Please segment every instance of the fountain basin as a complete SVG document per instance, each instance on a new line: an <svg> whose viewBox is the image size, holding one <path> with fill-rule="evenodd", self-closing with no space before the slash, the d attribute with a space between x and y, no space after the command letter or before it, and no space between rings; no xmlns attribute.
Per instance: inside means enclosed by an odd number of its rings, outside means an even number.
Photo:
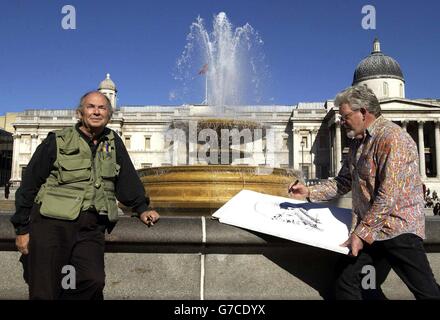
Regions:
<svg viewBox="0 0 440 320"><path fill-rule="evenodd" d="M287 197L288 185L297 178L297 173L291 169L247 166L243 165L191 165L189 166L171 166L139 169L138 173L144 186L146 193L150 198L151 206L157 209L161 214L170 215L180 214L185 215L209 215L213 213L241 190L246 189L268 194Z"/></svg>

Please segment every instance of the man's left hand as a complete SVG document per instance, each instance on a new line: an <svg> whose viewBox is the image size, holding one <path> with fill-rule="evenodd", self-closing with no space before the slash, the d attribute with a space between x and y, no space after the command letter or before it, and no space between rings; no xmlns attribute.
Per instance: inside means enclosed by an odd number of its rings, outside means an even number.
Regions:
<svg viewBox="0 0 440 320"><path fill-rule="evenodd" d="M149 227L153 226L158 220L159 220L160 216L155 210L149 210L151 211L146 211L142 212L139 216L140 220Z"/></svg>
<svg viewBox="0 0 440 320"><path fill-rule="evenodd" d="M358 254L363 248L363 241L360 237L353 233L352 233L348 239L343 244L339 245L343 247L348 247L350 250L350 255L355 256L355 258Z"/></svg>

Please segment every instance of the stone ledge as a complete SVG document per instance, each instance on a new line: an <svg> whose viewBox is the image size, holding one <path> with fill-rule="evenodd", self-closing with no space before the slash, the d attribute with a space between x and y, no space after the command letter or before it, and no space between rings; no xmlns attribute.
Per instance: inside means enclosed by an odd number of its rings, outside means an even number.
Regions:
<svg viewBox="0 0 440 320"><path fill-rule="evenodd" d="M135 218L123 217L111 235L107 235L107 241L105 258L106 272L106 282L105 295L106 299L200 299L203 288L204 299L250 299L254 300L277 299L330 299L334 275L333 270L341 254L222 224L217 221L206 218L206 238L203 237L201 217L163 217L160 222L152 228L148 228ZM20 255L15 249L13 228L9 221L10 215L0 214L0 299L27 299L27 288L22 277L22 267L19 262ZM432 217L427 220L427 234L428 238L425 242L431 267L436 278L440 280L440 238L440 219ZM382 287L386 297L390 299L414 299L412 295L392 269ZM378 277L378 285L384 280Z"/></svg>
<svg viewBox="0 0 440 320"><path fill-rule="evenodd" d="M149 228L133 217L122 217L111 234L106 236L106 252L115 252L184 253L264 253L266 248L281 247L288 247L292 249L301 250L309 247L299 243L223 224L216 220L209 218L205 218L206 226L206 241L203 240L202 217L167 217L162 218L154 227ZM440 217L426 217L426 238L424 242L427 252L440 252ZM15 236L12 226L9 221L11 215L5 214L0 214L0 251L15 251Z"/></svg>

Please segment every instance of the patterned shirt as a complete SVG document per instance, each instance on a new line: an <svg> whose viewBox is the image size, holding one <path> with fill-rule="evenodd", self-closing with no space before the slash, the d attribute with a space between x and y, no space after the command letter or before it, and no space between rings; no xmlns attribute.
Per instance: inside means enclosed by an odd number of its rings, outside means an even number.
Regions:
<svg viewBox="0 0 440 320"><path fill-rule="evenodd" d="M405 233L413 233L425 239L425 227L423 187L419 171L417 146L414 141L408 133L392 122L380 116L369 126L363 139L353 139L348 156L337 177L322 184L309 187L311 201L331 200L352 190L352 224L351 231L370 244L377 240L386 240Z"/></svg>

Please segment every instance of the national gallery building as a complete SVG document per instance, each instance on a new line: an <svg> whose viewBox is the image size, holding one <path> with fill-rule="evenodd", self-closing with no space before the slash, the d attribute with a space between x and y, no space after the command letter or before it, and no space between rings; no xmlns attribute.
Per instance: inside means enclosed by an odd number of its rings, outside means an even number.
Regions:
<svg viewBox="0 0 440 320"><path fill-rule="evenodd" d="M237 164L253 166L290 168L302 171L304 179L325 179L337 175L345 155L348 151L346 134L339 121L338 110L331 100L320 102L301 102L295 105L237 106L231 108L225 107L220 117L227 119L243 119L238 127L242 132L248 123L252 128L252 142L238 144L239 157L229 159L227 164ZM213 117L211 107L204 105L155 106L150 105L136 106L117 105L117 87L108 74L99 85L98 90L105 94L110 100L114 109L113 117L108 126L117 132L124 142L136 169L167 166L211 163L204 157L190 155L201 151L205 139L199 135L195 147L191 142L191 137L187 137L186 143L179 143L176 151L176 145L169 133L172 129L179 128L179 124L187 124L195 123L198 135L201 129L198 123L209 123L219 116ZM382 53L379 41L375 40L371 54L362 59L354 71L353 84L365 84L374 91L380 101L383 115L403 128L412 136L418 147L420 159L420 170L425 184L432 190L440 190L440 99L405 99L405 81L402 70L396 60ZM17 114L13 123L13 145L11 181L15 187L19 185L27 165L34 151L50 131L73 125L77 121L73 107L69 110L27 110ZM255 137L255 128L259 128L259 136ZM234 127L232 120L230 127Z"/></svg>

